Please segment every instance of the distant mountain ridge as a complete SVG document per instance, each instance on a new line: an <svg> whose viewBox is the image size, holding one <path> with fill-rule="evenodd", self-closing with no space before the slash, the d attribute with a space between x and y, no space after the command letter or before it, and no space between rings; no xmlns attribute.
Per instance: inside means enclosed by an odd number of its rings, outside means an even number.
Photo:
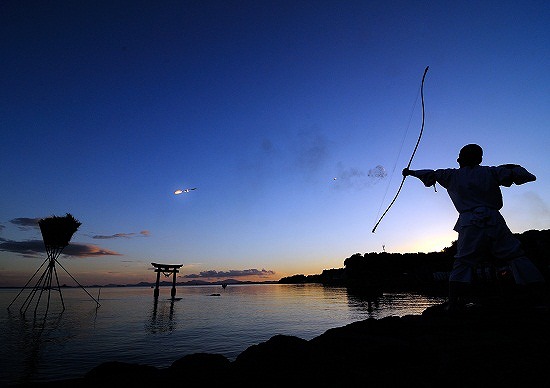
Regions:
<svg viewBox="0 0 550 388"><path fill-rule="evenodd" d="M182 282L176 282L176 287L185 286L192 286L211 285L209 286L217 285L221 286L223 284L231 285L248 284L275 284L280 281L241 281L234 279L229 279L218 281L209 282L202 280L195 279L190 281ZM89 287L155 287L156 282L140 282L135 284L123 284L125 285L118 284L96 285L86 286ZM172 281L159 281L159 287L172 287Z"/></svg>

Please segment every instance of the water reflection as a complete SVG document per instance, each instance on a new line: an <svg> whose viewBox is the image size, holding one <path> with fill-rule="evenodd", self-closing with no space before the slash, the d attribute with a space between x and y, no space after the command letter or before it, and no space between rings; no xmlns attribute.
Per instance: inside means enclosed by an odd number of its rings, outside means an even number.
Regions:
<svg viewBox="0 0 550 388"><path fill-rule="evenodd" d="M107 360L143 363L161 367L170 365L176 357L197 352L219 353L233 359L249 346L265 341L277 333L294 335L308 340L330 329L368 318L383 318L389 315L421 314L424 309L438 302L435 298L409 294L387 294L341 287L324 287L320 285L230 285L226 288L206 286L188 287L178 290L182 299L172 299L167 295L155 301L150 288L135 287L105 288L101 290L102 304L99 309L89 304L78 289L66 291L66 302L71 306L61 315L48 314L48 319L42 324L42 317L34 321L31 313L26 318L0 308L0 386L12 383L76 377ZM0 305L7 305L18 290L0 290Z"/></svg>
<svg viewBox="0 0 550 388"><path fill-rule="evenodd" d="M366 312L369 317L376 317L374 313L380 309L380 298L384 295L381 291L375 288L369 287L350 287L346 289L347 293L348 303L352 309L358 310L364 312Z"/></svg>
<svg viewBox="0 0 550 388"><path fill-rule="evenodd" d="M146 326L147 331L153 334L174 331L177 327L176 321L174 319L174 304L182 298L171 298L167 300L159 300L159 298L153 298L153 308L150 314L150 318Z"/></svg>
<svg viewBox="0 0 550 388"><path fill-rule="evenodd" d="M445 297L423 295L410 293L383 293L376 289L354 288L348 288L347 291L348 304L352 310L360 311L369 318L382 318L386 316L420 315L427 308L436 304L444 303Z"/></svg>
<svg viewBox="0 0 550 388"><path fill-rule="evenodd" d="M20 383L27 383L33 380L38 374L40 366L43 362L44 355L48 353L45 348L48 342L53 342L56 335L53 333L58 332L63 315L63 311L57 314L53 314L38 316L35 315L30 319L26 317L24 313L13 313L9 310L6 321L7 325L5 334L9 336L16 336L17 343L17 347L12 349L7 349L9 357L8 364L3 366L7 368L6 373L19 375ZM12 343L4 344L9 348L13 347Z"/></svg>

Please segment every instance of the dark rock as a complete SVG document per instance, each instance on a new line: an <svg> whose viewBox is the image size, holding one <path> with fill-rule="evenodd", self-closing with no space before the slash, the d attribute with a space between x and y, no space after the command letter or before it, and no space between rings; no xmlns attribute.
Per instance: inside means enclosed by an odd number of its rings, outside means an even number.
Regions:
<svg viewBox="0 0 550 388"><path fill-rule="evenodd" d="M161 376L161 372L156 368L152 366L146 365L127 363L114 361L103 363L89 371L85 376L85 380L97 386L119 386L123 384L129 384L138 386L146 381L154 381Z"/></svg>
<svg viewBox="0 0 550 388"><path fill-rule="evenodd" d="M276 335L269 339L268 341L251 346L241 353L232 364L232 371L235 376L246 376L252 381L262 381L262 387L275 387L286 386L291 379L294 383L302 382L315 376L315 370L311 368L316 366L311 363L312 357L308 341L294 336L280 335Z"/></svg>
<svg viewBox="0 0 550 388"><path fill-rule="evenodd" d="M199 385L205 387L225 386L230 387L290 387L295 386L336 387L348 386L421 387L486 387L550 386L547 363L550 346L550 313L545 310L502 304L490 306L469 306L450 315L443 304L429 308L421 315L362 320L334 329L308 341L294 336L277 335L266 341L250 347L244 351L231 363L222 355L198 353L183 357L164 370L142 365L119 363L105 363L90 371L84 378L67 382L56 382L55 386L115 386L119 385L148 386L163 384L174 386Z"/></svg>
<svg viewBox="0 0 550 388"><path fill-rule="evenodd" d="M183 376L187 382L203 383L206 378L211 383L217 381L222 382L227 378L230 365L230 361L224 356L219 354L201 353L195 353L183 357L175 361L167 370L166 374L170 380L177 379Z"/></svg>

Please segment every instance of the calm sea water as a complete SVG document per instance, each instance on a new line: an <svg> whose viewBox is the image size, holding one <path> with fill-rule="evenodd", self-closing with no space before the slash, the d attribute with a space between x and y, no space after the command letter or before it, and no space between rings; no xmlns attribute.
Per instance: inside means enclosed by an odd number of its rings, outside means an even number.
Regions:
<svg viewBox="0 0 550 388"><path fill-rule="evenodd" d="M48 314L44 317L42 301L35 318L33 304L22 317L19 310L27 294L26 289L7 310L8 306L19 293L20 289L0 289L0 386L17 382L40 381L79 377L102 362L113 361L148 364L158 367L167 367L181 356L198 352L219 353L232 360L249 346L265 341L277 334L293 335L308 340L330 329L363 319L420 314L428 307L442 302L443 298L404 294L384 294L375 301L351 293L345 288L325 287L313 284L301 285L262 284L258 285L229 285L225 290L220 286L194 286L178 287L175 301L170 299L170 288L161 288L158 303L154 302L153 289L136 287L106 288L87 288L89 295L81 288L63 289L62 294L66 308L62 314L59 293L52 293ZM90 295L99 300L101 305L98 309Z"/></svg>

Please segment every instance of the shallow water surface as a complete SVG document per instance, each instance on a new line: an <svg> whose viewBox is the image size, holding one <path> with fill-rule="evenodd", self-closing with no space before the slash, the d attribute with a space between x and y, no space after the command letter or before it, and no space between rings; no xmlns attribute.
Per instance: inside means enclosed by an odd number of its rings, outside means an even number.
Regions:
<svg viewBox="0 0 550 388"><path fill-rule="evenodd" d="M96 302L81 288L62 289L62 294L66 308L62 313L59 295L52 294L48 315L44 317L42 301L35 318L33 304L22 317L19 309L26 295L19 296L10 308L6 308L19 293L19 289L0 289L0 336L2 347L0 351L0 385L19 382L79 377L102 362L113 361L148 364L158 367L167 367L181 356L198 352L219 353L232 360L249 346L265 341L277 334L293 335L308 340L330 329L363 319L420 314L428 307L442 302L443 298L405 294L384 294L376 299L351 293L345 288L316 285L252 284L248 285L210 286L186 286L177 288L176 300L170 299L170 288L161 288L158 302L153 297L153 289L146 287L87 288L90 294L100 299L101 306L96 309Z"/></svg>

